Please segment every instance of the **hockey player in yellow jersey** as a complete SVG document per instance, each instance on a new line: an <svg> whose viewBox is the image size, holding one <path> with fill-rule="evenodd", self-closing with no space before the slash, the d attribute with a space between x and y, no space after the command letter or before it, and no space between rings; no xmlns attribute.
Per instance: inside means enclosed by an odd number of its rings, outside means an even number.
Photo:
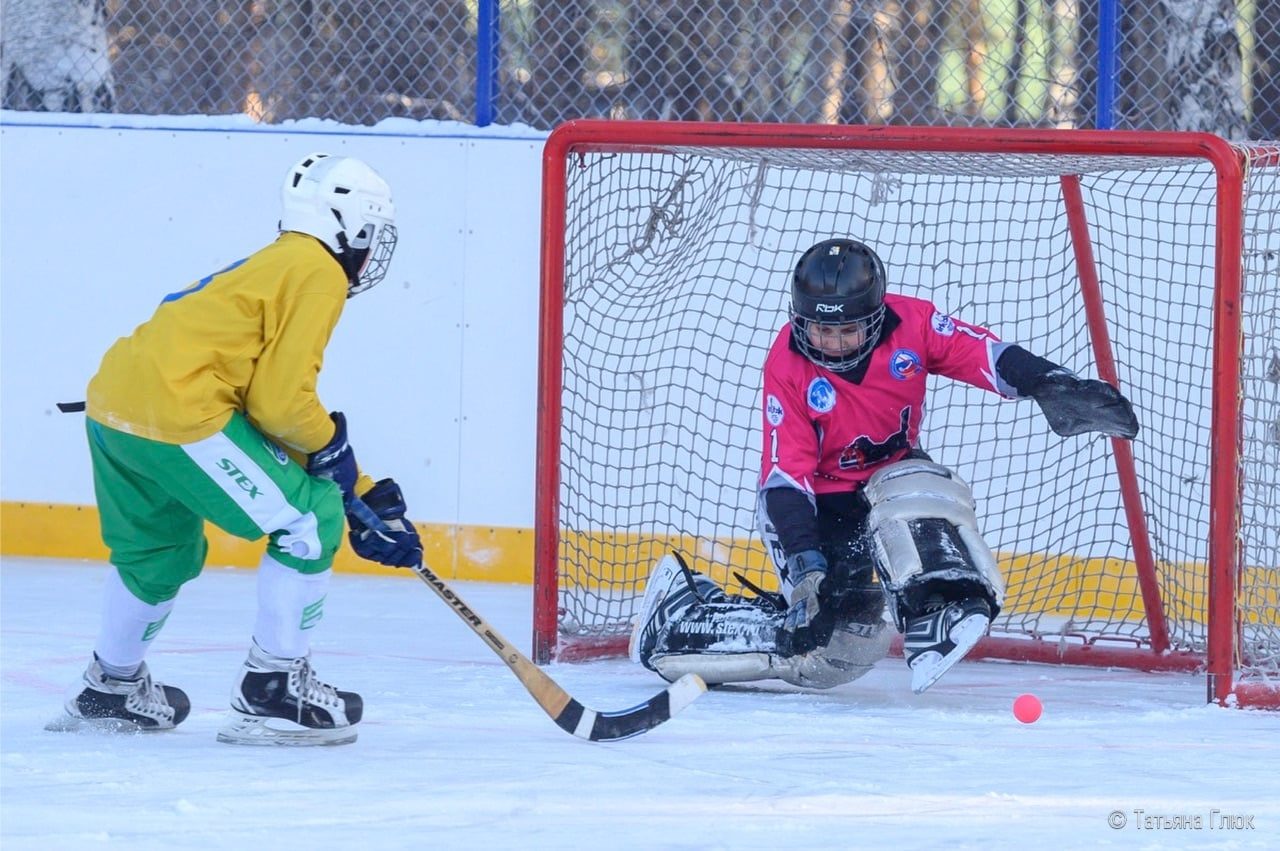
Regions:
<svg viewBox="0 0 1280 851"><path fill-rule="evenodd" d="M324 352L347 299L384 279L397 242L391 189L372 168L353 158L313 153L287 171L278 239L257 252L164 297L151 318L110 348L87 389L87 428L102 532L112 563L93 660L66 702L66 717L50 726L58 730L87 724L116 729L164 730L177 726L189 714L190 702L181 689L152 680L143 657L168 616L182 585L200 573L206 556L205 520L245 539L270 538L258 572L258 608L250 651L232 689L231 707L219 741L258 744L338 744L354 741L362 710L361 697L320 681L310 664L310 637L320 621L332 564L353 499L360 499L381 517L386 526L373 531L348 515L350 545L363 558L390 565L413 566L423 553L398 485L390 478L375 482L358 470L343 414L328 412L315 392Z"/></svg>

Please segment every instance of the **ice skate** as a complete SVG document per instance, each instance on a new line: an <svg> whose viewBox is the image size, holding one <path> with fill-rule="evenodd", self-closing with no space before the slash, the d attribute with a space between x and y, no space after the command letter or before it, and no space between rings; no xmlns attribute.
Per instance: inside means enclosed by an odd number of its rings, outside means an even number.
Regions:
<svg viewBox="0 0 1280 851"><path fill-rule="evenodd" d="M106 675L96 656L65 704L66 715L48 723L44 729L52 731L94 730L104 732L137 732L167 730L176 727L189 715L190 705L187 695L180 689L153 681L144 661L133 677L123 679Z"/></svg>
<svg viewBox="0 0 1280 851"><path fill-rule="evenodd" d="M339 690L317 678L307 657L289 659L268 655L255 644L244 664L240 677L233 689L228 717L217 737L220 742L237 744L306 746L347 744L357 739L356 727L362 716L362 700L359 694Z"/></svg>
<svg viewBox="0 0 1280 851"><path fill-rule="evenodd" d="M934 605L927 606L924 614L908 620L904 640L904 654L912 673L911 687L914 693L922 693L965 656L985 633L990 623L991 609L987 601L979 597L946 604L939 601Z"/></svg>

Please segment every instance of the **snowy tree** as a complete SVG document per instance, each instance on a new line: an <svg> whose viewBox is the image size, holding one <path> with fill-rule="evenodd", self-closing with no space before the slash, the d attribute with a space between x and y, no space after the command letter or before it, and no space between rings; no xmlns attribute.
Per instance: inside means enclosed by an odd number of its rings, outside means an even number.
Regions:
<svg viewBox="0 0 1280 851"><path fill-rule="evenodd" d="M1237 12L1234 0L1139 0L1127 6L1123 24L1117 125L1130 128L1213 132L1232 139L1246 138L1243 73L1239 40L1236 32Z"/></svg>
<svg viewBox="0 0 1280 851"><path fill-rule="evenodd" d="M1258 0L1256 8L1255 31L1255 51L1252 72L1252 114L1251 137L1257 139L1280 139L1280 0Z"/></svg>
<svg viewBox="0 0 1280 851"><path fill-rule="evenodd" d="M112 111L115 98L106 27L106 0L3 0L0 4L0 53L3 57L2 99L4 108L46 111L84 112Z"/></svg>

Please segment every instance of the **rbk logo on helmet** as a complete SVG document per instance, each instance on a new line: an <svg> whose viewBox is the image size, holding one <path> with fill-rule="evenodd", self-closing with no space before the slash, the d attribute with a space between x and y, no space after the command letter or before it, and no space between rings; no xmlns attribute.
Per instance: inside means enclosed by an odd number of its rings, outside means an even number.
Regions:
<svg viewBox="0 0 1280 851"><path fill-rule="evenodd" d="M840 238L819 242L801 255L793 273L790 311L793 346L814 364L838 372L852 370L867 359L879 341L885 310L884 303L886 275L882 261L870 247L856 240ZM860 322L860 333L842 330L837 336L823 331L824 327L849 325Z"/></svg>

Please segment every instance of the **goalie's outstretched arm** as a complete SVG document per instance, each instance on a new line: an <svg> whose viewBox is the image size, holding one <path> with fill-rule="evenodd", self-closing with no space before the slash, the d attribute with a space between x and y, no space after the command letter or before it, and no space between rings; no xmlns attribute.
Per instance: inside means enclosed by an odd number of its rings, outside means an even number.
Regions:
<svg viewBox="0 0 1280 851"><path fill-rule="evenodd" d="M1069 370L1015 345L1007 345L997 358L996 367L999 378L1020 396L1035 399L1053 431L1060 436L1072 436L1096 431L1113 437L1132 439L1138 434L1139 424L1131 404L1118 389L1101 380L1081 378Z"/></svg>

